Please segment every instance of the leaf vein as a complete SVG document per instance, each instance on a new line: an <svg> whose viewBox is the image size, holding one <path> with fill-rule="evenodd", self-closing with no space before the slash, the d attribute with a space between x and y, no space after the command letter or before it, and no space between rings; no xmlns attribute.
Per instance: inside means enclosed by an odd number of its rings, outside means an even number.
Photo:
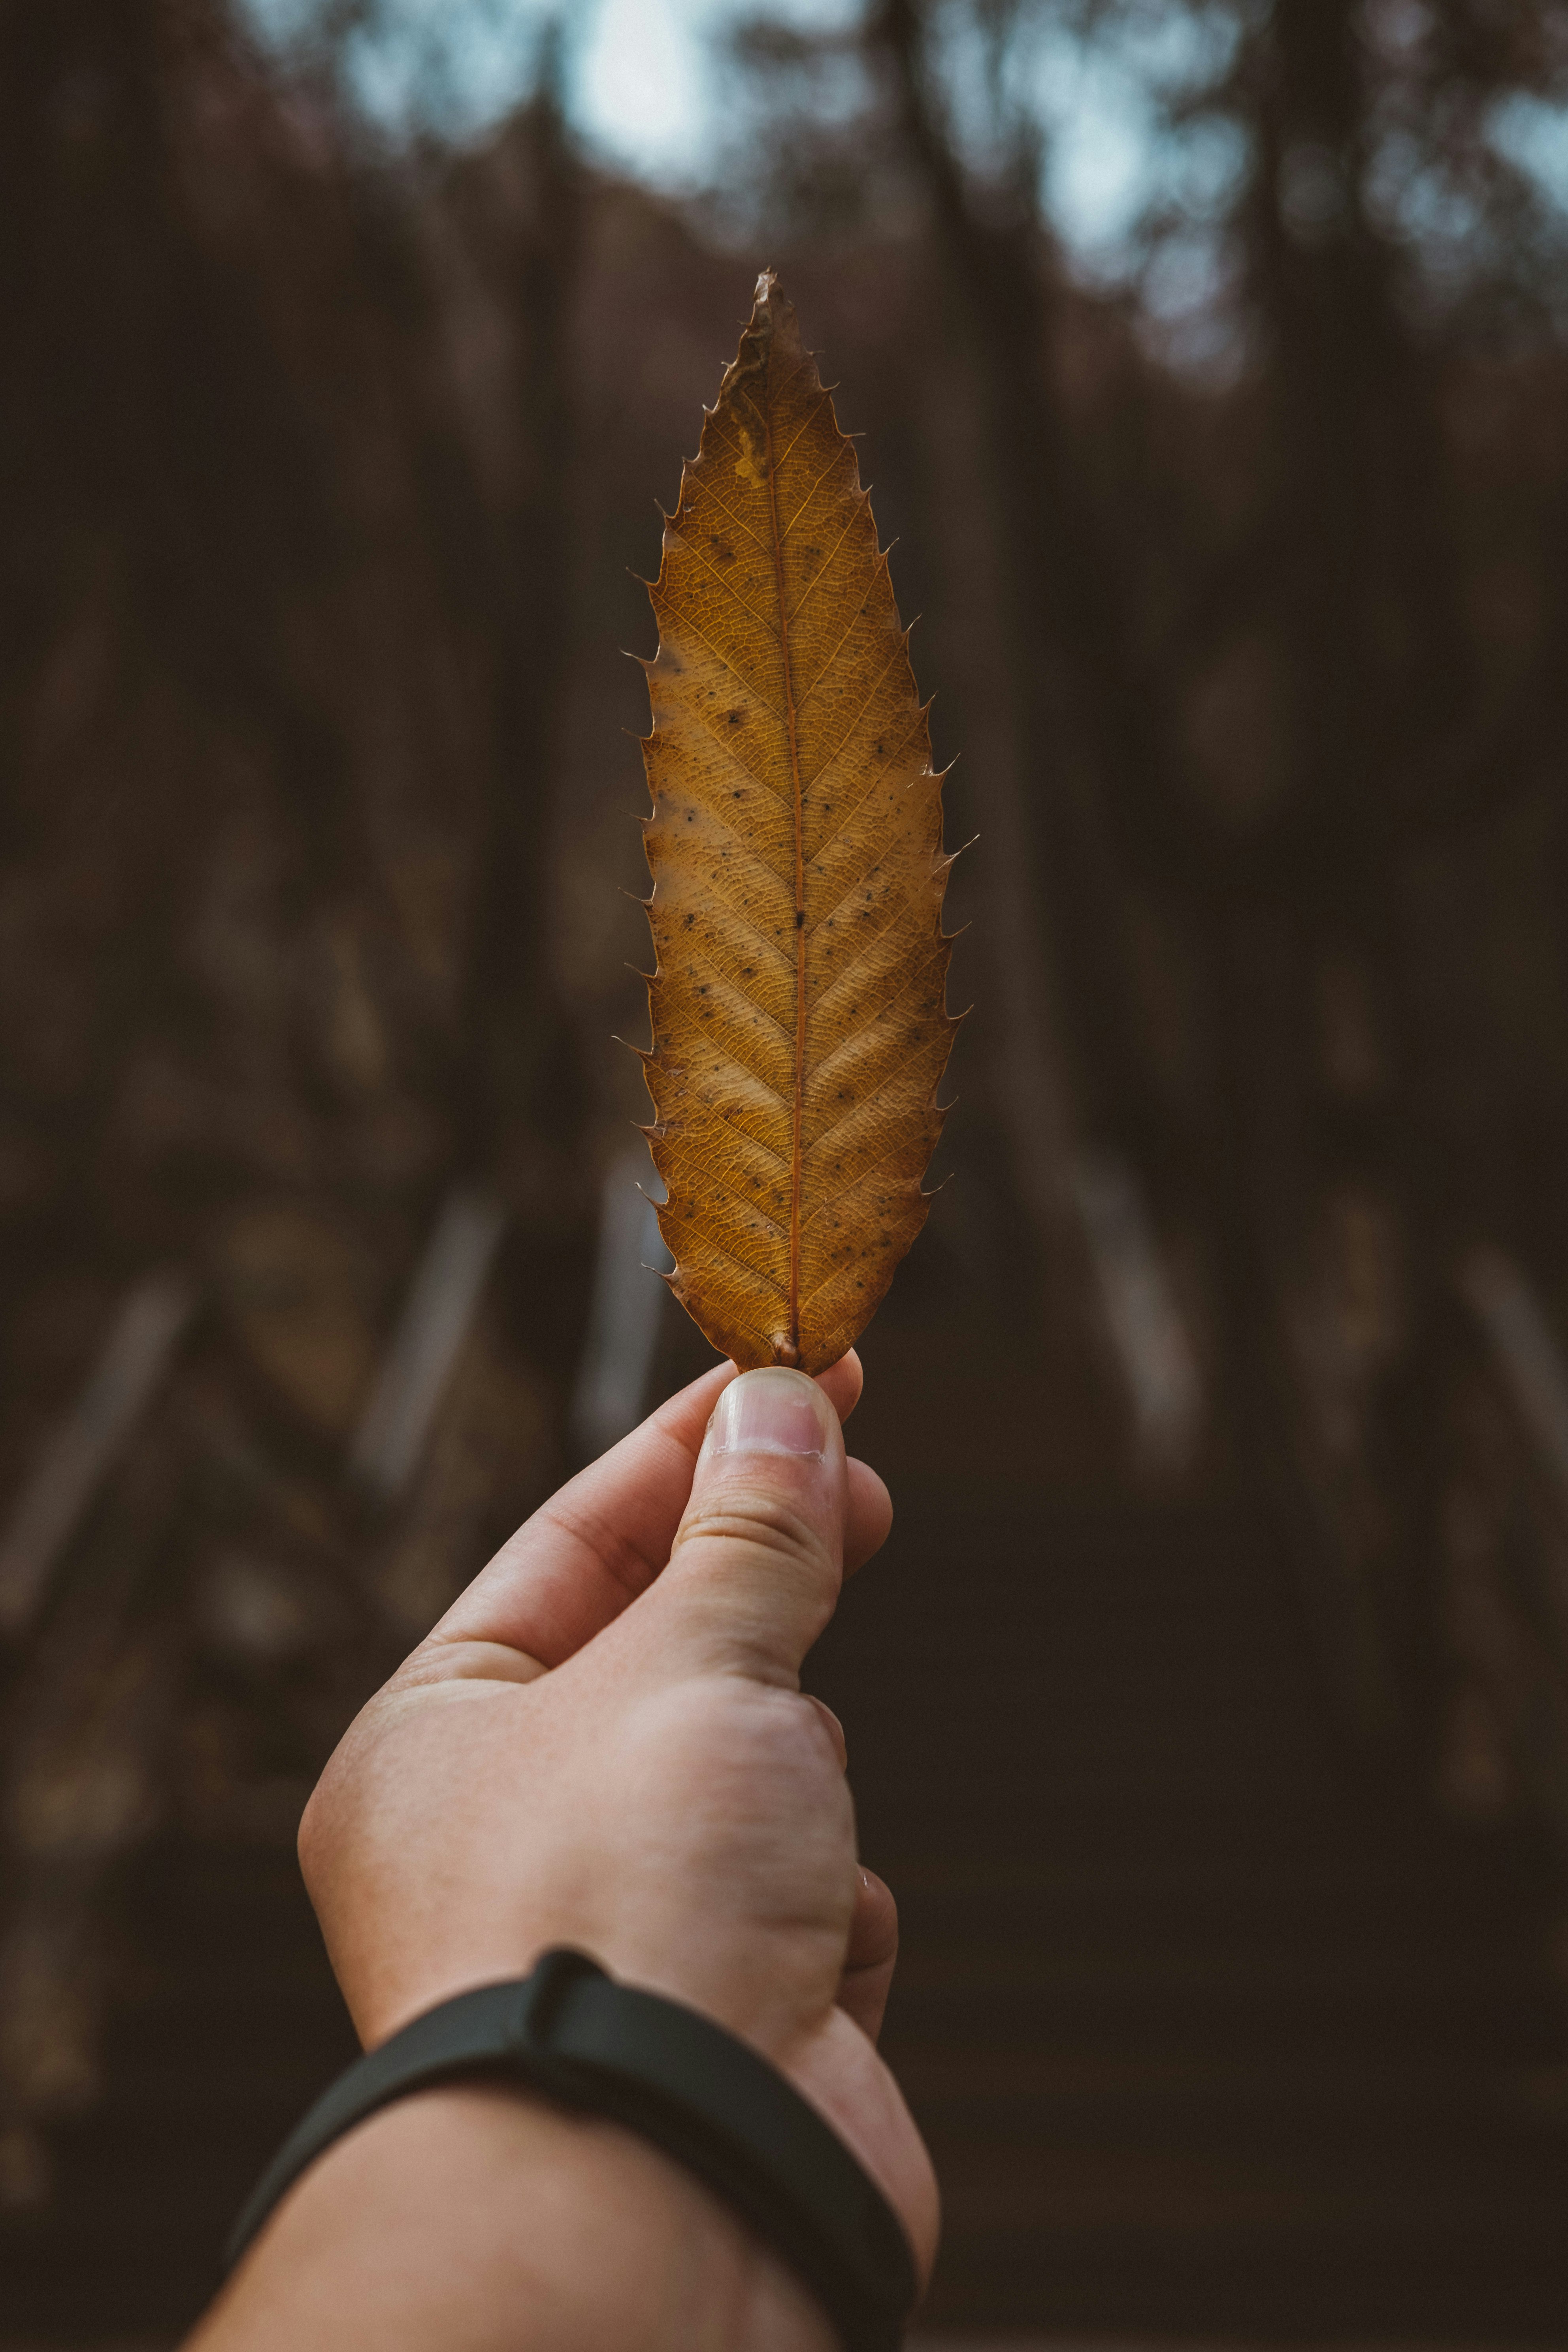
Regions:
<svg viewBox="0 0 1568 2352"><path fill-rule="evenodd" d="M792 623L800 615L811 597L822 582L854 526L856 517L850 516L837 540L826 557L817 572L807 584L789 616Z"/></svg>
<svg viewBox="0 0 1568 2352"><path fill-rule="evenodd" d="M695 1214L689 1221L705 1246L728 1258L783 1297L787 1297L787 1288L775 1278L717 1239L697 1222Z"/></svg>
<svg viewBox="0 0 1568 2352"><path fill-rule="evenodd" d="M787 446L774 461L775 469L782 467L792 455L799 441L816 420L823 406L830 401L831 394L826 388L822 388L817 401L813 406L796 434ZM802 371L796 369L780 388L781 394ZM808 491L807 499L813 494ZM836 457L839 453L836 451Z"/></svg>
<svg viewBox="0 0 1568 2352"><path fill-rule="evenodd" d="M781 548L787 540L795 524L805 511L824 480L840 460L844 453L844 447L842 444L834 453L828 463L814 480L787 523L784 527L780 535Z"/></svg>
<svg viewBox="0 0 1568 2352"><path fill-rule="evenodd" d="M766 558L771 551L746 520L720 497L716 488L710 482L701 479L701 492L735 528L752 539L760 554ZM714 435L728 454L733 454L738 447L738 443L724 440L721 435Z"/></svg>
<svg viewBox="0 0 1568 2352"><path fill-rule="evenodd" d="M670 611L689 628L693 635L702 643L726 670L748 691L757 692L769 714L782 724L784 714L771 704L759 689L720 649L689 614L678 606L667 594L664 603L667 610ZM660 620L661 635L663 631L662 615Z"/></svg>
<svg viewBox="0 0 1568 2352"><path fill-rule="evenodd" d="M892 1013L919 981L924 978L936 960L941 942L922 962L908 973L898 988L858 1029L849 1032L814 1066L812 1076L818 1076L830 1070L837 1059L851 1046L862 1041L878 1024ZM888 1081L884 1081L872 1090L871 1100L883 1090Z"/></svg>
<svg viewBox="0 0 1568 2352"><path fill-rule="evenodd" d="M845 812L836 827L813 850L813 863L817 864L863 807L876 788L874 777L860 795ZM889 761L889 765L895 763L901 756L910 740L919 732L922 715L919 712ZM924 773L908 781L902 789L907 793L912 791L914 784L926 779ZM818 774L825 774L832 762L831 759Z"/></svg>
<svg viewBox="0 0 1568 2352"><path fill-rule="evenodd" d="M742 597L732 583L725 577L685 534L677 532L676 536L715 581L765 632L777 644L778 631Z"/></svg>
<svg viewBox="0 0 1568 2352"><path fill-rule="evenodd" d="M908 1148L907 1143L889 1147L838 1189L814 1205L808 1224L835 1205L890 1160Z"/></svg>
<svg viewBox="0 0 1568 2352"><path fill-rule="evenodd" d="M737 1051L728 1038L713 1036L704 1030L700 1034L700 1042L712 1049L753 1080L775 1102L786 1106L788 1097L783 1095L764 1074L755 1068Z"/></svg>
<svg viewBox="0 0 1568 2352"><path fill-rule="evenodd" d="M898 650L891 656L871 688L859 709L842 734L832 751L806 782L812 785L837 756L858 728L903 651L901 640Z"/></svg>
<svg viewBox="0 0 1568 2352"><path fill-rule="evenodd" d="M742 984L701 948L693 944L693 953L748 1005L753 1009L779 1031L793 1050L795 1041L794 1029L783 1022L756 998L750 994Z"/></svg>
<svg viewBox="0 0 1568 2352"><path fill-rule="evenodd" d="M749 1197L720 1171L708 1164L703 1171L704 1181L721 1191L760 1219L782 1241L787 1241L787 1232L753 1200Z"/></svg>

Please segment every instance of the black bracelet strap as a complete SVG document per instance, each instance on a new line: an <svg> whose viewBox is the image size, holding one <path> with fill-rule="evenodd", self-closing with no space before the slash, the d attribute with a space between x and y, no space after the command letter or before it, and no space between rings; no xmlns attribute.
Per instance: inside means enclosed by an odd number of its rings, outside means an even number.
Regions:
<svg viewBox="0 0 1568 2352"><path fill-rule="evenodd" d="M570 2108L620 2121L682 2163L737 2210L819 2296L850 2352L895 2352L918 2286L908 2239L887 2200L829 2126L773 2066L722 2028L683 2004L615 1981L585 1955L559 1948L544 1954L529 1979L476 1989L437 2006L356 2063L327 2091L284 2145L241 2213L226 2252L232 2267L294 2180L333 2140L375 2110L407 2092L472 2073L507 2074Z"/></svg>

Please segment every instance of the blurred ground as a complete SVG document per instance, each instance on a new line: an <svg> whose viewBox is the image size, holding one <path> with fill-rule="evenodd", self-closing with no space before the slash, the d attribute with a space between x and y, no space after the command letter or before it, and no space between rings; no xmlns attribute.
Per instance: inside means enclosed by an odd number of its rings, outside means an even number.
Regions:
<svg viewBox="0 0 1568 2352"><path fill-rule="evenodd" d="M905 1945L886 2045L931 2143L944 2187L948 2231L930 2307L932 2323L1267 2337L1568 2336L1568 2088L1559 1916L1539 1834L1485 1841L1434 1822L1418 1789L1390 1787L1342 1738L1288 1563L1253 1514L1221 1494L1173 1509L1131 1508L1110 1484L1059 1475L1044 1507L1028 1472L1065 1437L1058 1401L978 1331L948 1395L976 1399L954 1475L932 1475L952 1433L923 1421L921 1363L958 1339L938 1325L873 1344L860 1445L892 1470L900 1522L889 1559L853 1590L812 1665L811 1683L845 1717L866 1853L899 1892Z"/></svg>

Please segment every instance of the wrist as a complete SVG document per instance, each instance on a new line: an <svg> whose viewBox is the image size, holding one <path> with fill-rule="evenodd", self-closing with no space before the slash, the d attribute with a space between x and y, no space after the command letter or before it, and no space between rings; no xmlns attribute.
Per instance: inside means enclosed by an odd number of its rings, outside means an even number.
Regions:
<svg viewBox="0 0 1568 2352"><path fill-rule="evenodd" d="M937 2189L929 2158L897 2085L865 2031L839 2006L788 2038L752 2036L737 2018L722 1980L644 1962L638 1976L619 1979L562 1946L553 1948L521 1979L502 1969L452 1970L452 1983L426 1972L416 2017L401 2017L409 1999L405 1979L386 2033L370 2033L371 2055L313 2110L258 2188L237 2231L241 2244L309 2154L393 2086L404 2096L411 2075L453 2074L455 2054L468 2063L511 2062L514 2033L523 2078L548 2098L558 2063L567 2066L564 2104L622 2117L634 2130L715 2183L727 2207L736 2194L727 2168L713 2176L678 2132L672 2140L657 2118L674 2098L674 2116L683 2115L692 2083L727 2082L741 2108L705 2116L700 2096L695 2119L700 2141L715 2128L748 2146L755 2105L788 2094L731 2080L746 2049L745 2065L794 2092L795 2111L803 2101L832 2137L824 2153L805 2158L803 2177L818 2182L849 2158L850 2175L830 2209L840 2221L810 2219L809 2207L779 2235L766 2216L795 2210L787 2187L781 2206L770 2193L749 2218L771 2246L783 2245L792 2263L802 2258L789 2230L805 2226L808 2243L805 2276L814 2276L808 2246L847 2227L838 2254L828 2253L828 2308L835 2311L840 2265L852 2301L866 2289L852 2283L871 2245L881 2245L875 2263L900 2263L885 2208L893 2209L921 2280L928 2276L940 2227ZM583 1972L617 2000L606 2019L587 1985L587 2007L570 1995L563 2013L558 1994L542 1987L563 1960L573 1981ZM633 2095L629 2107L619 2096L584 2097L572 2085L571 2068L579 2063L604 2069ZM684 2013L688 2042L694 2031L731 2047L715 2079L709 2053L668 2044L670 2027ZM668 2014L652 2039L653 2076L646 2075L651 2050L645 2032L616 2014L626 2004ZM538 2050L524 2013L552 2019ZM873 2304L900 2289L889 2273L870 2288ZM651 2118L638 2101L650 2090L658 2111Z"/></svg>
<svg viewBox="0 0 1568 2352"><path fill-rule="evenodd" d="M594 2352L609 2343L625 2352L835 2352L836 2336L814 2298L749 2231L681 2167L619 2126L564 2115L510 2087L482 2085L432 2090L394 2104L330 2148L289 2195L196 2340L203 2352L263 2352L284 2341L302 2352L363 2345L381 2351Z"/></svg>

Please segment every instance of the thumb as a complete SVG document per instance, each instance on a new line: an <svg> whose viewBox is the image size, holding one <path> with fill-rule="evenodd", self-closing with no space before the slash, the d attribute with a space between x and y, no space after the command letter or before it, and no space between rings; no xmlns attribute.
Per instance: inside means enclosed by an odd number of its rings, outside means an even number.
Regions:
<svg viewBox="0 0 1568 2352"><path fill-rule="evenodd" d="M677 1671L733 1672L769 1683L795 1685L804 1656L833 1614L841 1583L847 1480L842 1430L833 1405L816 1381L793 1369L767 1368L742 1373L721 1394L698 1457L690 1498L677 1532L668 1565L642 1604L661 1620L659 1649Z"/></svg>

